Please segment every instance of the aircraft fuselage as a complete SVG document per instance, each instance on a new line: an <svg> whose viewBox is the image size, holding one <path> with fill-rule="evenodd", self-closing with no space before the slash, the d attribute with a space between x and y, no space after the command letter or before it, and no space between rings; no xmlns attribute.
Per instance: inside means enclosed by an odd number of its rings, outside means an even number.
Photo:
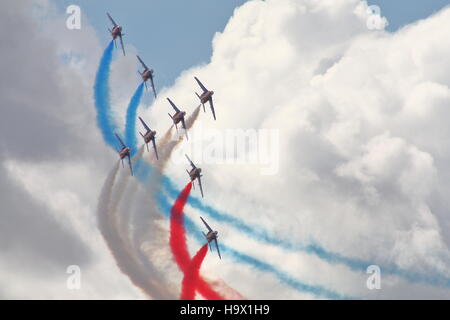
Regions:
<svg viewBox="0 0 450 320"><path fill-rule="evenodd" d="M203 93L202 94L200 97L201 103L203 103L203 104L209 101L212 97L214 93L214 91L207 91Z"/></svg>
<svg viewBox="0 0 450 320"><path fill-rule="evenodd" d="M123 148L119 151L120 159L124 159L126 157L130 155L130 153L131 149L129 147L125 147Z"/></svg>
<svg viewBox="0 0 450 320"><path fill-rule="evenodd" d="M146 144L147 143L151 141L155 138L156 134L156 131L150 131L152 130L148 131L144 136L144 140Z"/></svg>
<svg viewBox="0 0 450 320"><path fill-rule="evenodd" d="M208 243L214 240L215 239L217 239L218 232L216 231L209 231L205 236L208 242Z"/></svg>
<svg viewBox="0 0 450 320"><path fill-rule="evenodd" d="M181 112L177 112L172 118L175 124L177 124L184 119L184 117L186 113L185 111L179 111Z"/></svg>
<svg viewBox="0 0 450 320"><path fill-rule="evenodd" d="M192 182L193 181L197 178L200 177L201 171L202 171L201 168L194 168L189 171L189 175Z"/></svg>
<svg viewBox="0 0 450 320"><path fill-rule="evenodd" d="M111 30L111 34L113 38L114 39L115 39L119 36L120 36L122 31L122 27L121 26L117 26L115 27Z"/></svg>
<svg viewBox="0 0 450 320"><path fill-rule="evenodd" d="M141 73L141 74L143 81L146 81L152 77L154 71L152 70L154 69L147 69L145 70Z"/></svg>

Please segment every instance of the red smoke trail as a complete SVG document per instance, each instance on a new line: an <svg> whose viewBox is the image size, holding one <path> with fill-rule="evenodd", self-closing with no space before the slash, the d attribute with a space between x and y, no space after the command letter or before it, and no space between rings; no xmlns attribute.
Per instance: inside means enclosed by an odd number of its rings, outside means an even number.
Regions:
<svg viewBox="0 0 450 320"><path fill-rule="evenodd" d="M186 274L191 263L191 260L187 246L186 236L184 226L184 222L183 209L189 196L192 186L192 182L189 182L179 195L174 204L171 210L170 225L170 239L169 241L173 256L180 270L186 275ZM197 283L197 289L203 297L209 300L223 300L224 298L213 290L207 282L199 275Z"/></svg>
<svg viewBox="0 0 450 320"><path fill-rule="evenodd" d="M196 254L192 259L190 264L184 276L182 283L181 297L179 298L182 300L194 300L197 283L199 276L200 268L206 255L208 249L208 245L206 244L200 248Z"/></svg>

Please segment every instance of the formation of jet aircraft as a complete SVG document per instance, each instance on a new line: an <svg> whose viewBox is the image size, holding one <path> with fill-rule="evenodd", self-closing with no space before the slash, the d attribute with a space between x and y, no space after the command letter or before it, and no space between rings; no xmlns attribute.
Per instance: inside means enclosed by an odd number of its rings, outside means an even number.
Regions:
<svg viewBox="0 0 450 320"><path fill-rule="evenodd" d="M201 103L205 112L205 104L209 103L214 120L216 120L216 116L212 97L215 91L208 90L198 78L193 77L202 90L201 95L195 92ZM152 143L156 158L158 161L158 152L156 144L156 131L152 130L141 117L138 117L146 133L139 132L143 139L148 152L150 152L148 144ZM144 62L139 55L136 56L144 69L141 73L140 69L138 71L147 90L147 81L150 81L154 97L157 98L157 95L154 82L154 70L148 67ZM186 139L188 139L187 130L185 120L186 112L179 109L171 99L167 97L168 101L175 112L174 116L168 113L177 130L179 122L185 131ZM197 180L202 198L204 197L201 179L202 175L202 169L196 166L187 155L185 155L191 167L187 172L195 190L195 180ZM119 38L123 54L125 57L125 50L122 37L124 36L122 27L115 22L109 13L106 14L113 25L113 29L108 29L113 39L116 48L117 48L116 39ZM117 150L123 167L124 163L123 159L127 158L131 174L133 176L133 171L131 157L131 148L126 146L118 134L115 134L120 144L121 148ZM217 240L218 232L211 229L211 228L201 216L200 218L208 230L207 233L202 232L211 250L211 242L214 241L219 258L221 259L221 256Z"/></svg>

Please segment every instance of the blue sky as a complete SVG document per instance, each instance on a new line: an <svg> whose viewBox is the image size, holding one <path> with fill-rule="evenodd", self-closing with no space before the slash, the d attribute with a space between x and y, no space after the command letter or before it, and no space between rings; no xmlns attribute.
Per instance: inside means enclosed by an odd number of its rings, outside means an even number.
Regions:
<svg viewBox="0 0 450 320"><path fill-rule="evenodd" d="M107 28L111 26L104 12L109 11L118 24L124 26L125 44L131 43L139 49L139 53L148 66L155 69L157 85L159 89L165 86L170 86L182 71L192 66L209 62L212 50L211 41L215 33L223 30L227 22L232 15L235 8L246 2L245 0L191 0L187 1L177 0L136 0L132 1L114 0L64 0L58 2L63 12L68 4L76 4L80 6L82 11L82 19L86 17L92 25L96 28L101 39L106 45L110 38ZM407 24L428 16L449 4L450 0L368 0L369 4L375 4L380 6L382 15L388 18L389 23L388 31L394 31Z"/></svg>

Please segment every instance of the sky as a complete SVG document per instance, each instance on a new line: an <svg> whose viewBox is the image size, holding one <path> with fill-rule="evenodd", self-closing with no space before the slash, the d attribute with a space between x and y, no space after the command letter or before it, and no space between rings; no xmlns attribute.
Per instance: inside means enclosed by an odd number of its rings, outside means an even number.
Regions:
<svg viewBox="0 0 450 320"><path fill-rule="evenodd" d="M126 34L125 43L131 43L138 48L139 53L146 63L156 70L159 86L167 86L172 85L181 72L192 66L201 64L208 63L212 52L211 40L216 32L221 32L232 15L235 8L241 5L246 1L240 0L221 1L217 0L204 0L182 1L178 0L158 1L144 1L138 0L125 2L118 0L107 1L71 0L58 1L59 8L63 13L69 4L78 4L90 23L96 30L101 40L105 42L110 38L106 28L109 28L109 21L104 12L108 11L119 24L123 26ZM380 6L381 13L389 22L387 30L394 31L405 25L426 17L447 5L449 1L443 0L415 1L411 4L409 0L371 0L368 4Z"/></svg>
<svg viewBox="0 0 450 320"><path fill-rule="evenodd" d="M194 189L185 208L188 250L192 256L203 243L201 215L219 232L222 260L208 253L200 271L208 283L227 298L242 297L253 299L405 299L450 297L450 241L448 211L450 143L448 124L450 97L450 36L450 8L437 1L407 9L380 1L381 15L375 31L368 27L367 3L356 0L274 0L241 2L223 1L160 2L146 1L108 1L108 11L124 28L127 57L109 45L108 23L102 1L73 1L82 7L82 29L67 30L63 2L50 0L20 1L8 0L0 14L0 29L10 31L4 35L0 64L0 100L3 110L0 126L0 200L3 209L0 224L0 299L177 299L183 277L170 248L170 208L187 181L185 152L203 169L204 198ZM115 148L107 137L119 132L136 153L135 176L120 166ZM157 100L145 91L139 103L140 85L136 52L156 71ZM189 140L178 138L167 114L171 109L165 98L170 96L187 115ZM143 149L135 116L141 116L156 132L160 159ZM203 112L193 91L200 90L192 77L198 76L213 93L217 120L213 121L208 104ZM381 288L369 288L367 267L373 264L381 268ZM73 289L67 285L73 268L81 270L81 287Z"/></svg>

